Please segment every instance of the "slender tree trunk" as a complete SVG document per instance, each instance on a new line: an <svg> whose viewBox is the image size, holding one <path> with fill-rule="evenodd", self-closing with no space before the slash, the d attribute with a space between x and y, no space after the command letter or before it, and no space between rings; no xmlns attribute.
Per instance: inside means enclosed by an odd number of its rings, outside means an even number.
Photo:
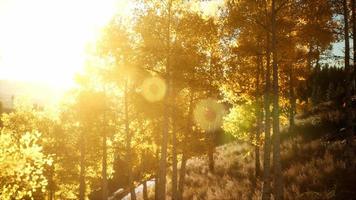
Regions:
<svg viewBox="0 0 356 200"><path fill-rule="evenodd" d="M183 151L181 165L179 174L178 193L178 200L182 200L183 198L185 181L186 167L186 163L188 158L187 151L185 144L187 143L188 139L188 135L186 134L184 138ZM187 129L188 131L192 131L192 126L191 122L193 113L194 92L193 88L192 90L190 96L188 111L187 122Z"/></svg>
<svg viewBox="0 0 356 200"><path fill-rule="evenodd" d="M273 156L274 178L274 190L275 188L274 196L276 200L280 200L283 199L283 195L282 176L281 168L280 147L280 141L279 118L279 95L278 66L277 62L276 33L277 35L276 26L276 10L275 8L276 0L272 0L272 44L273 66Z"/></svg>
<svg viewBox="0 0 356 200"><path fill-rule="evenodd" d="M132 172L132 162L131 158L132 154L131 145L131 139L132 137L131 132L129 128L128 101L128 80L125 80L124 99L125 121L126 141L126 158L127 166L128 172L127 170L128 180L128 185L130 192L131 198L132 200L136 200L135 185L134 187Z"/></svg>
<svg viewBox="0 0 356 200"><path fill-rule="evenodd" d="M180 169L179 174L180 172L179 176L178 193L178 200L183 200L184 188L185 182L186 166L187 156L188 158L186 151L187 150L184 150L182 156L181 166Z"/></svg>
<svg viewBox="0 0 356 200"><path fill-rule="evenodd" d="M295 119L294 121L296 110L296 100L294 90L294 82L293 77L294 75L293 66L291 63L290 67L289 78L289 97L290 105L289 122L289 132L292 132L294 130L295 126Z"/></svg>
<svg viewBox="0 0 356 200"><path fill-rule="evenodd" d="M143 200L148 200L148 194L147 185L147 181L144 181L143 184Z"/></svg>
<svg viewBox="0 0 356 200"><path fill-rule="evenodd" d="M82 130L80 134L80 139L79 144L80 142L80 178L79 195L79 200L84 200L85 198L85 192L86 188L85 183L85 144L84 133Z"/></svg>
<svg viewBox="0 0 356 200"><path fill-rule="evenodd" d="M177 182L178 177L177 162L177 157L176 140L176 133L177 132L173 131L173 147L172 154L173 152L172 165L172 200L177 200Z"/></svg>
<svg viewBox="0 0 356 200"><path fill-rule="evenodd" d="M345 55L345 70L347 75L346 80L346 98L345 96L346 102L346 132L348 136L347 143L347 148L346 153L348 158L347 167L349 169L353 169L352 162L353 164L353 144L352 140L353 134L353 123L351 99L352 81L353 77L352 76L352 69L350 65L350 54L349 33L349 11L347 3L347 0L343 0L344 23Z"/></svg>
<svg viewBox="0 0 356 200"><path fill-rule="evenodd" d="M356 25L355 18L356 12L355 8L356 0L351 0L352 18L352 25L353 41L352 39L353 45L353 66L354 64L353 71L354 69L353 76L353 84L354 96L356 93L356 59L355 61L356 57Z"/></svg>
<svg viewBox="0 0 356 200"><path fill-rule="evenodd" d="M158 167L156 171L155 182L155 200L158 200L159 198L159 190L158 192L159 186L159 171L160 173L159 169L160 170ZM157 164L160 161L159 156L160 156L159 151L160 153L160 148L157 148L156 152ZM158 147L158 144L157 145Z"/></svg>
<svg viewBox="0 0 356 200"><path fill-rule="evenodd" d="M260 160L260 149L259 144L255 144L255 178L259 177L261 173ZM258 139L257 141L259 141ZM257 131L256 132L257 134Z"/></svg>
<svg viewBox="0 0 356 200"><path fill-rule="evenodd" d="M50 167L50 171L49 184L49 200L54 200L55 189L54 184L54 178L53 180L54 172L54 167L53 163Z"/></svg>
<svg viewBox="0 0 356 200"><path fill-rule="evenodd" d="M176 126L175 121L176 123L176 118L174 113L172 113L172 128L173 126L172 135L172 200L177 200L178 196L177 195L177 181L178 177L177 162L177 145L176 130ZM173 100L173 104L175 104L175 100ZM176 93L174 91L172 95Z"/></svg>
<svg viewBox="0 0 356 200"><path fill-rule="evenodd" d="M265 134L264 145L264 159L263 163L264 167L263 176L263 186L262 199L265 200L269 200L271 197L271 181L270 168L271 160L270 162L271 156L271 135L270 137L271 131L271 123L270 116L271 118L270 105L270 100L271 80L271 76L270 55L270 34L271 33L267 32L266 53L266 65L265 82L266 80L265 86L264 101L265 119L265 123L264 130Z"/></svg>
<svg viewBox="0 0 356 200"><path fill-rule="evenodd" d="M172 152L172 171L172 200L177 200L177 181L178 177L177 162L177 157L176 140L176 134L175 130L173 130L172 147L173 145ZM173 129L175 129L174 127Z"/></svg>
<svg viewBox="0 0 356 200"><path fill-rule="evenodd" d="M49 191L49 195L48 198L49 200L53 200L54 198L54 192L53 191Z"/></svg>
<svg viewBox="0 0 356 200"><path fill-rule="evenodd" d="M356 5L356 0L351 0L352 14L352 18L353 34L353 71L354 69L353 74L354 74L353 77L354 94L356 94L356 59L356 35L356 17L355 19L356 12L355 3Z"/></svg>
<svg viewBox="0 0 356 200"><path fill-rule="evenodd" d="M158 199L156 200L165 200L166 196L166 177L167 157L167 153L168 139L169 119L168 108L169 110L168 102L166 102L164 114L163 125L162 145L161 146L161 156L159 164L159 179L157 187L158 196L157 197Z"/></svg>
<svg viewBox="0 0 356 200"><path fill-rule="evenodd" d="M102 197L104 200L108 199L108 194L107 171L107 141L106 130L104 127L103 140L103 151L102 168ZM104 124L105 122L105 117L104 119ZM105 124L104 126L106 126Z"/></svg>
<svg viewBox="0 0 356 200"><path fill-rule="evenodd" d="M49 192L49 198L48 196L49 200L54 200L54 196L55 192L52 190L50 191Z"/></svg>
<svg viewBox="0 0 356 200"><path fill-rule="evenodd" d="M215 149L215 137L217 133L215 121L214 119L214 122L209 124L209 128L207 132L206 133L206 145L207 149L208 167L210 172L213 173L214 173L215 167L214 155ZM210 50L209 66L212 67L213 50ZM209 95L212 96L213 96L213 92L210 88L209 90Z"/></svg>
<svg viewBox="0 0 356 200"><path fill-rule="evenodd" d="M262 113L261 109L260 94L260 79L262 63L262 59L261 55L257 55L257 61L256 86L256 92L255 96L256 106L256 130L255 137L256 141L255 148L255 177L259 177L261 172L260 161L260 147L259 145L262 122L261 113Z"/></svg>
<svg viewBox="0 0 356 200"><path fill-rule="evenodd" d="M167 91L165 99L164 111L163 128L162 141L161 152L161 156L159 168L159 184L157 190L158 188L158 199L156 200L165 200L166 198L166 178L167 156L167 149L169 126L169 113L170 87L171 80L170 73L170 43L171 35L170 37L171 19L171 12L172 0L168 0L168 15L167 32L167 36L166 40L167 44L167 59L166 57L167 63L166 67L167 83Z"/></svg>
<svg viewBox="0 0 356 200"><path fill-rule="evenodd" d="M166 196L166 177L167 157L167 150L168 142L169 116L168 112L169 106L168 107L168 102L166 99L163 123L163 132L162 139L161 152L161 156L159 166L159 184L157 185L158 187L158 200L165 200ZM168 86L167 89L168 91Z"/></svg>
<svg viewBox="0 0 356 200"><path fill-rule="evenodd" d="M147 150L146 149L141 152L141 168L140 170L142 175L144 174L147 168L146 166L147 166L146 158L147 154ZM148 193L147 184L147 180L145 179L142 183L143 187L142 196L143 200L148 200Z"/></svg>
<svg viewBox="0 0 356 200"><path fill-rule="evenodd" d="M208 137L207 140L207 146L208 150L207 153L208 159L208 163L209 171L213 173L214 173L215 164L214 159L215 144L214 143L214 136L215 132L213 131L211 131L206 134L208 134L207 137Z"/></svg>

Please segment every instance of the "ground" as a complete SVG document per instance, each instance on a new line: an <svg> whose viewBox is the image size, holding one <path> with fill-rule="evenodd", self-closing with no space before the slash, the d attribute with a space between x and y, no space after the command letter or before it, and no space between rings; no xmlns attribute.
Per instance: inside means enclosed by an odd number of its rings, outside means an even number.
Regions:
<svg viewBox="0 0 356 200"><path fill-rule="evenodd" d="M299 115L296 119L296 127L292 134L285 129L282 129L282 136L281 153L283 173L284 193L285 200L326 200L330 199L345 200L352 200L356 199L356 169L347 169L347 161L349 161L345 153L346 146L346 142L344 133L339 131L343 125L343 113L339 109L327 104L323 104ZM262 185L262 177L255 178L254 173L254 146L247 142L236 141L217 147L214 155L215 163L215 172L209 172L208 165L208 157L203 155L194 157L187 161L187 166L186 183L184 193L184 199L200 200L227 200L231 199L240 200L254 200L261 199ZM153 191L153 187L149 188L150 199L154 199ZM168 192L170 195L170 180L168 176ZM263 153L260 159L263 160ZM142 198L139 194L138 199Z"/></svg>
<svg viewBox="0 0 356 200"><path fill-rule="evenodd" d="M346 144L345 137L339 131L342 118L342 113L335 109L322 109L323 104L320 108L314 108L313 112L299 116L296 121L297 125L295 132L291 133L283 130L281 150L283 172L284 192L285 199L296 200L294 199L323 200L332 199L349 200L356 199L356 169L346 169L348 159L345 153ZM232 199L260 199L261 195L262 182L262 178L254 179L254 147L246 142L234 142L216 148L216 152L214 156L216 163L215 172L211 173L208 169L207 157L205 156L191 158L187 164L186 185L184 195L184 199L207 199L211 200Z"/></svg>

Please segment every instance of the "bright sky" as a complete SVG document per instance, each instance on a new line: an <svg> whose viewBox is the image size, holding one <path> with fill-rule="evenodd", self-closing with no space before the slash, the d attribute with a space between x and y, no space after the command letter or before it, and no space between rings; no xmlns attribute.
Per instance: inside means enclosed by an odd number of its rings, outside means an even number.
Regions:
<svg viewBox="0 0 356 200"><path fill-rule="evenodd" d="M73 78L74 74L82 70L85 59L86 48L89 43L95 41L101 29L109 20L116 13L127 15L131 12L132 5L130 5L129 0L0 0L0 79L40 82L51 85L63 88L67 88L73 85Z"/></svg>
<svg viewBox="0 0 356 200"><path fill-rule="evenodd" d="M129 16L134 6L131 0L0 0L0 79L38 82L66 89L73 85L73 78L76 73L81 71L85 62L86 56L86 48L90 42L94 42L100 32L100 30L110 19L113 15L117 13L125 16ZM214 3L203 3L200 5L205 14L212 14L217 7L222 1L219 0Z"/></svg>
<svg viewBox="0 0 356 200"><path fill-rule="evenodd" d="M0 0L0 79L27 81L43 83L66 89L73 85L73 78L76 73L82 71L86 56L86 47L90 42L94 42L100 32L100 30L110 19L116 13L126 16L129 16L134 6L131 0ZM213 15L224 1L220 0L216 1L204 2L199 5L191 5L192 8L201 9L207 15ZM337 45L335 49L339 49Z"/></svg>

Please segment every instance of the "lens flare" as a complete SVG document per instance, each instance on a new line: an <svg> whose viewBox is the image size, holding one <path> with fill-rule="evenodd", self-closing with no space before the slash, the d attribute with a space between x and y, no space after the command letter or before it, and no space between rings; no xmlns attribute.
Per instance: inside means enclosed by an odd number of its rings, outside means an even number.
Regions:
<svg viewBox="0 0 356 200"><path fill-rule="evenodd" d="M167 90L165 81L162 78L158 77L152 77L145 79L142 85L142 94L147 101L152 102L156 102L161 100L165 97L166 91Z"/></svg>
<svg viewBox="0 0 356 200"><path fill-rule="evenodd" d="M217 129L222 125L223 117L226 114L225 109L223 105L217 102L218 101L211 98L207 98L209 99L205 99L198 102L194 110L194 117L195 121L200 127L206 131L213 131Z"/></svg>

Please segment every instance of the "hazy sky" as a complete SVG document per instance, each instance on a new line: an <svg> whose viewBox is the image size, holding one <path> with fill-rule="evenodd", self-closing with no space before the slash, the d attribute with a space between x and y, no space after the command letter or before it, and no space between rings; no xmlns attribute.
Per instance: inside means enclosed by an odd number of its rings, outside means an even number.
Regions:
<svg viewBox="0 0 356 200"><path fill-rule="evenodd" d="M75 73L80 72L83 68L86 57L86 47L97 38L100 33L101 28L106 24L115 13L119 13L124 16L128 16L132 12L134 5L128 0L0 0L0 80L5 79L27 81L37 81L60 87L70 87L73 83L73 77ZM218 0L211 3L207 2L189 5L191 9L203 10L206 15L212 15L223 0ZM337 55L343 56L343 43L334 44L333 52Z"/></svg>
<svg viewBox="0 0 356 200"><path fill-rule="evenodd" d="M28 81L38 81L59 86L67 87L73 83L72 78L74 73L80 71L83 67L85 59L86 49L89 43L94 41L100 33L101 28L105 25L116 12L123 14L129 12L128 0L0 0L0 79L6 79Z"/></svg>

